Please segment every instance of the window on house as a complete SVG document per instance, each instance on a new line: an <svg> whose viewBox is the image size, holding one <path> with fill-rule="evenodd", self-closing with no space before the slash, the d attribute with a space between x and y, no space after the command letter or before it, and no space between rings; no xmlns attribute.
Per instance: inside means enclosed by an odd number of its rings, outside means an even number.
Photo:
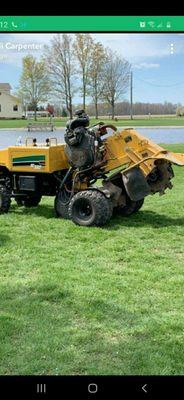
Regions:
<svg viewBox="0 0 184 400"><path fill-rule="evenodd" d="M13 111L18 111L18 105L14 105L13 107Z"/></svg>
<svg viewBox="0 0 184 400"><path fill-rule="evenodd" d="M0 113L1 111L1 103L0 105Z"/></svg>

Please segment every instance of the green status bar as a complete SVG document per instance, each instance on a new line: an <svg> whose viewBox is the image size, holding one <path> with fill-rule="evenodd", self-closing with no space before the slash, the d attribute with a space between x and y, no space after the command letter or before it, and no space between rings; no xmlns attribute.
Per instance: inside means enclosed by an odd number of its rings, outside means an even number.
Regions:
<svg viewBox="0 0 184 400"><path fill-rule="evenodd" d="M0 32L35 32L80 32L110 32L114 31L119 32L171 32L175 31L179 32L184 30L184 16L0 16Z"/></svg>

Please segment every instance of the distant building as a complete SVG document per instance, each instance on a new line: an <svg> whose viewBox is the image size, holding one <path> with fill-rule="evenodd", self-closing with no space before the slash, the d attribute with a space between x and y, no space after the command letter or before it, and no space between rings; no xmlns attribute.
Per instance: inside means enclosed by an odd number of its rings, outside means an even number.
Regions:
<svg viewBox="0 0 184 400"><path fill-rule="evenodd" d="M12 95L11 94L11 87L9 83L0 83L0 119L17 119L22 118L23 111L22 108L21 101L16 97Z"/></svg>

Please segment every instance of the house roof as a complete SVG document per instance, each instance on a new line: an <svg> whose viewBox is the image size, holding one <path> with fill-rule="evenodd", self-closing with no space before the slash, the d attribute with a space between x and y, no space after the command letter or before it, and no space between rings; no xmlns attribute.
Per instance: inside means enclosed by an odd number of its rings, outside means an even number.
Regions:
<svg viewBox="0 0 184 400"><path fill-rule="evenodd" d="M9 95L10 97L16 101L16 102L21 103L21 100L15 96L11 95Z"/></svg>
<svg viewBox="0 0 184 400"><path fill-rule="evenodd" d="M1 92L0 90L0 101L1 99L1 95L2 95L8 99L8 98L16 102L17 103L21 103L21 100L17 97L8 93L4 92Z"/></svg>
<svg viewBox="0 0 184 400"><path fill-rule="evenodd" d="M12 89L10 84L8 83L0 83L0 91L10 91Z"/></svg>

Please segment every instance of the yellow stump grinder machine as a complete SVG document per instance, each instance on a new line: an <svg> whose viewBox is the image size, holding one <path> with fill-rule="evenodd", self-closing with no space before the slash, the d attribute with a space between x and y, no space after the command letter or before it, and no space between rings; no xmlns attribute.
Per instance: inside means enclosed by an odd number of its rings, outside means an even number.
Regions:
<svg viewBox="0 0 184 400"><path fill-rule="evenodd" d="M125 129L119 132L115 126L102 123L89 127L89 119L83 110L78 110L74 119L68 121L65 133L65 144L58 144L56 138L47 138L45 143L39 144L36 139L27 138L25 145L11 146L0 151L0 213L7 213L10 207L11 200L13 197L19 206L36 207L41 200L42 196L55 196L55 211L57 216L70 219L78 225L89 226L93 225L102 226L111 218L113 213L128 216L138 211L142 206L146 196L157 193L163 194L167 188L172 189L171 180L174 176L172 164L184 166L184 154L173 153L165 150L150 140L142 136L133 129ZM111 135L108 133L111 128Z"/></svg>

